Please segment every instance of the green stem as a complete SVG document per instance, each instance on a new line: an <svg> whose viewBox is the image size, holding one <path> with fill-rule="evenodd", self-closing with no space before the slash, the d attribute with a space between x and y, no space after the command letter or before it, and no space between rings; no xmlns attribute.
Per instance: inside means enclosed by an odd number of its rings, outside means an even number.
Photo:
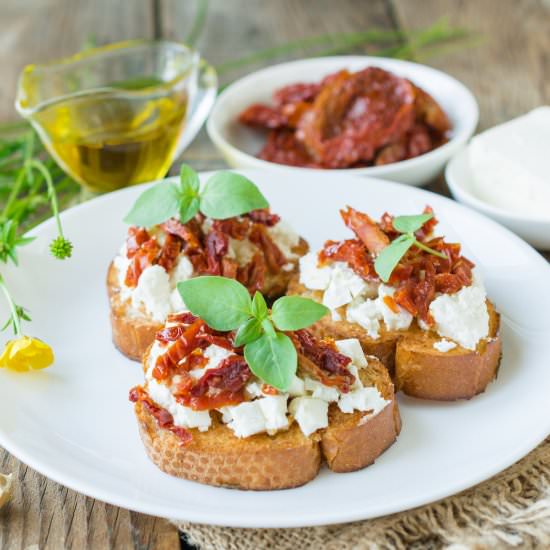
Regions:
<svg viewBox="0 0 550 550"><path fill-rule="evenodd" d="M185 43L191 46L194 46L198 39L201 33L203 28L206 21L208 9L208 0L198 0L198 4L197 9L193 23L190 31L185 39Z"/></svg>
<svg viewBox="0 0 550 550"><path fill-rule="evenodd" d="M36 159L31 159L28 164L30 168L38 171L43 177L46 183L51 204L53 214L55 218L59 236L64 238L63 232L59 215L57 196L51 176L49 172L42 162Z"/></svg>
<svg viewBox="0 0 550 550"><path fill-rule="evenodd" d="M414 245L424 251L431 254L443 259L448 259L448 256L435 250L430 248L419 241L415 239Z"/></svg>
<svg viewBox="0 0 550 550"><path fill-rule="evenodd" d="M21 334L20 320L17 308L5 283L4 279L0 273L0 286L5 296L10 308L13 321L15 336L20 336Z"/></svg>

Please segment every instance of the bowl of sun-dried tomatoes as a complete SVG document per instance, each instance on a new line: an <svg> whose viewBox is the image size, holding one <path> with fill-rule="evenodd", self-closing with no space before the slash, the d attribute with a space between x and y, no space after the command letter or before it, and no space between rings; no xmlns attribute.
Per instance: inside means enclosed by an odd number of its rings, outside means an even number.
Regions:
<svg viewBox="0 0 550 550"><path fill-rule="evenodd" d="M330 170L364 176L374 176L415 185L426 184L440 173L447 162L472 136L478 121L478 105L472 93L461 83L445 73L423 65L400 60L360 56L343 56L300 60L273 66L253 73L233 83L219 96L206 126L210 137L230 166L237 168L267 168L283 170Z"/></svg>

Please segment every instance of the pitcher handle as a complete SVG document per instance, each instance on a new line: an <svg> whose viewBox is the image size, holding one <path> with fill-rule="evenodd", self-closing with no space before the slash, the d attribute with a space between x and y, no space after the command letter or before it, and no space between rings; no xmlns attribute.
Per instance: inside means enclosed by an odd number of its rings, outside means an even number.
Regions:
<svg viewBox="0 0 550 550"><path fill-rule="evenodd" d="M218 82L217 75L215 69L203 59L201 59L198 66L197 89L184 130L176 149L174 160L179 157L195 137L201 128L211 110L216 98Z"/></svg>

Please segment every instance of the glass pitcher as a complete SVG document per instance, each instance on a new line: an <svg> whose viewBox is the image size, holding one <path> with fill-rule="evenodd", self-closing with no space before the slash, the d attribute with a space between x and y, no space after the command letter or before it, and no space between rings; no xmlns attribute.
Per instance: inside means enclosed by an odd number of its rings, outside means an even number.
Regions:
<svg viewBox="0 0 550 550"><path fill-rule="evenodd" d="M95 192L103 192L164 177L173 161L193 139L205 120L214 102L217 89L217 78L214 69L200 58L199 54L182 43L138 40L119 43L92 49L60 61L41 65L30 65L23 69L19 79L16 103L17 111L30 121L49 152L67 173L87 188Z"/></svg>

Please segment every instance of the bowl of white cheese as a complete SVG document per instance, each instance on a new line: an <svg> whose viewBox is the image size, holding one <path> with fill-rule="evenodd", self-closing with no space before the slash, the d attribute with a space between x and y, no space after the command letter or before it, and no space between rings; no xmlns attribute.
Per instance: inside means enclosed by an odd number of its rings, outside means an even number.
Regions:
<svg viewBox="0 0 550 550"><path fill-rule="evenodd" d="M513 231L536 248L550 250L550 105L536 109L522 116L492 128L474 137L467 146L454 156L447 166L445 174L450 191L455 199L485 214Z"/></svg>

